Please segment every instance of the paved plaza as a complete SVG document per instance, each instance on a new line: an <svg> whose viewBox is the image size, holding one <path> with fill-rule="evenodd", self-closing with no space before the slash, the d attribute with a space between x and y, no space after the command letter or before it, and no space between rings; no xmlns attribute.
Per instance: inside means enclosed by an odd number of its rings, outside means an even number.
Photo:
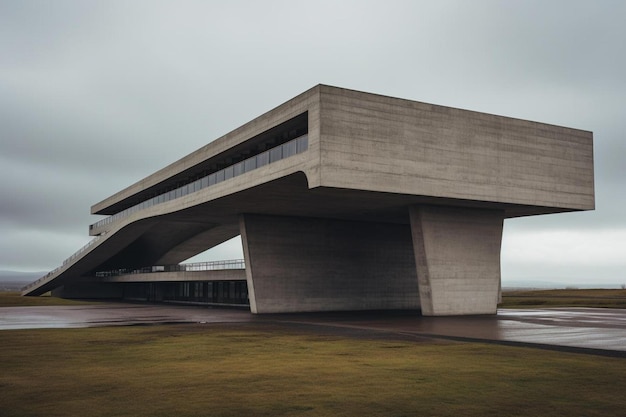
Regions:
<svg viewBox="0 0 626 417"><path fill-rule="evenodd" d="M254 315L243 309L236 309L150 304L104 303L70 306L6 307L0 309L0 330L47 328L71 328L104 326L200 323L209 325L213 323L278 323L290 326L301 326L336 331L358 330L360 334L395 337L439 337L463 340L489 341L508 344L526 344L558 349L585 350L617 356L626 356L626 309L570 308L538 309L500 309L497 315L452 317L425 317L412 312L355 312L295 314Z"/></svg>

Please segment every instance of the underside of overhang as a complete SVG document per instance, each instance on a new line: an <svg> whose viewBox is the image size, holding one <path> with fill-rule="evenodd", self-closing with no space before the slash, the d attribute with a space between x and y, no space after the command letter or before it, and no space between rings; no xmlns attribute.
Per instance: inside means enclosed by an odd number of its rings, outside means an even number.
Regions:
<svg viewBox="0 0 626 417"><path fill-rule="evenodd" d="M418 196L321 187L309 189L305 173L299 172L270 182L182 210L136 221L106 235L101 243L96 245L55 277L30 290L24 295L38 295L69 282L91 276L97 271L125 268L129 269L155 265L176 264L239 235L239 218L241 214L260 214L264 215L335 219L352 221L386 223L409 224L409 207L421 205L455 206L486 209L505 210L505 218L570 211L559 208L523 206L490 202Z"/></svg>

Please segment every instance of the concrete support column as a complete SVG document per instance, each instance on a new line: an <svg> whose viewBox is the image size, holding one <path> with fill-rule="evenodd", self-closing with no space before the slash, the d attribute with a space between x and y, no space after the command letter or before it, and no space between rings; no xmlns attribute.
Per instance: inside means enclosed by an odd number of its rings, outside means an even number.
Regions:
<svg viewBox="0 0 626 417"><path fill-rule="evenodd" d="M354 310L419 309L419 299L410 228L406 225L341 221L337 220L253 215L241 215L240 227L246 262L246 270L251 308L252 313L267 313Z"/></svg>
<svg viewBox="0 0 626 417"><path fill-rule="evenodd" d="M410 215L422 313L427 316L487 314L496 314L498 301L500 296L500 257L504 212L499 210L491 210L433 206L418 206L410 208Z"/></svg>

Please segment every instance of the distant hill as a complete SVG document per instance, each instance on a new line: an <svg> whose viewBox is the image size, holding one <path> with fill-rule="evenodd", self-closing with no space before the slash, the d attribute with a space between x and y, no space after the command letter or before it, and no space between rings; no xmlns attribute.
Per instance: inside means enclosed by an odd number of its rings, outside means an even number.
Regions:
<svg viewBox="0 0 626 417"><path fill-rule="evenodd" d="M36 280L40 278L48 272L28 272L12 271L0 270L0 291L17 291L27 284Z"/></svg>
<svg viewBox="0 0 626 417"><path fill-rule="evenodd" d="M15 282L22 282L26 283L31 282L41 277L47 273L47 271L28 272L12 271L0 270L0 282L10 281Z"/></svg>
<svg viewBox="0 0 626 417"><path fill-rule="evenodd" d="M502 279L502 287L504 290L527 289L587 289L596 288L611 289L622 288L621 284L613 282L595 282L583 283L572 281L561 281L539 280L534 280L530 279L526 280L518 279L520 280L510 280Z"/></svg>
<svg viewBox="0 0 626 417"><path fill-rule="evenodd" d="M601 283L579 284L574 283L569 285L561 281L539 280L509 280L503 279L502 286L504 290L521 289L552 289L575 288L621 288L621 284L611 283L605 282ZM27 284L36 280L45 275L49 271L27 272L0 270L0 291L5 290L18 290Z"/></svg>

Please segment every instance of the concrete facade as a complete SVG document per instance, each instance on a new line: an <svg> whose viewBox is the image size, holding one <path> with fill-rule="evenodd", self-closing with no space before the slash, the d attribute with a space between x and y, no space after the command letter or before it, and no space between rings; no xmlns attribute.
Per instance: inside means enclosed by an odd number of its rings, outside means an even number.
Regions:
<svg viewBox="0 0 626 417"><path fill-rule="evenodd" d="M73 256L61 267L24 289L24 295L36 295L60 286L86 280L99 270L177 263L240 234L243 238L251 310L256 313L333 310L390 309L421 309L425 315L494 314L500 291L500 246L503 220L514 217L594 209L593 136L591 132L319 85L93 206L92 213L112 216L89 228L98 241Z"/></svg>
<svg viewBox="0 0 626 417"><path fill-rule="evenodd" d="M411 231L404 225L367 222L355 222L326 219L245 215L240 218L245 257L251 262L246 268L251 308L253 313L353 310L419 309L419 299L415 263L412 256Z"/></svg>

